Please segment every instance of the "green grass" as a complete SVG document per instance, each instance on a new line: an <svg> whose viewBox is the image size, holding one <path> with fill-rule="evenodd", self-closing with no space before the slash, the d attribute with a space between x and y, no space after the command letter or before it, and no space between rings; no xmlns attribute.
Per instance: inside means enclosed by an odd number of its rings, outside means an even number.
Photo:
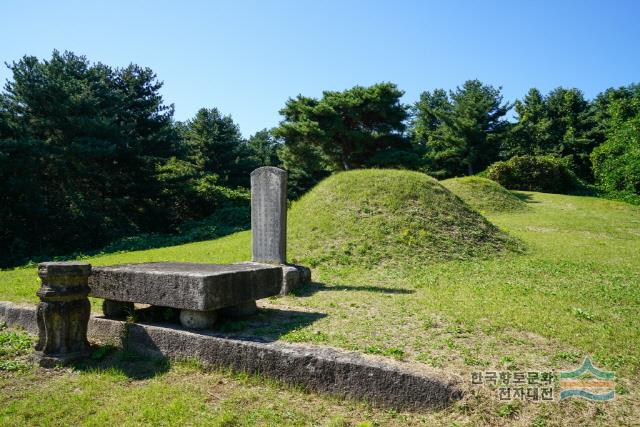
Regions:
<svg viewBox="0 0 640 427"><path fill-rule="evenodd" d="M290 258L315 262L313 283L286 297L263 300L260 314L244 321L222 323L219 330L235 335L259 335L269 338L334 346L410 363L425 364L456 373L468 380L475 369L571 369L586 355L592 355L597 366L616 371L620 393L615 402L596 404L576 401L548 404L516 404L505 406L489 390L471 389L463 401L444 411L427 414L394 413L351 402L345 403L260 380L245 382L223 373L188 373L176 366L149 380L132 381L119 377L110 390L101 374L73 371L47 381L43 390L74 390L82 377L95 391L87 399L87 408L102 414L107 424L109 407L119 414L125 411L115 396L133 394L138 403L126 416L129 423L143 422L164 392L188 396L174 418L162 409L168 424L181 424L180 412L195 417L193 423L215 423L226 417L237 424L348 424L376 420L383 425L434 424L558 425L570 418L575 425L639 424L640 336L640 207L596 198L524 192L514 193L528 206L523 209L484 213L488 219L503 231L484 234L491 243L457 257L451 255L452 245L429 247L432 242L415 243L377 234L374 227L380 224L391 234L397 229L392 216L408 215L404 210L419 205L410 215L445 221L441 204L455 199L447 208L475 215L464 224L480 225L483 219L431 180L414 173L366 172L339 175L322 184L290 208ZM228 262L249 259L250 233L244 232L220 239L168 248L103 256L89 260L96 264L161 260ZM33 373L17 371L0 376L0 409L0 414L18 418L16 424L29 424L25 417L31 407L37 407L47 395L29 379ZM34 267L0 272L0 299L34 303L37 286ZM369 242L375 247L368 252L344 252L346 242ZM383 200L376 200L382 188L375 189L377 180L391 186L401 199L393 203L393 194L383 194ZM513 238L523 241L524 251L509 251ZM326 232L328 258L322 259L323 246L317 244ZM59 399L56 404L73 412L72 400ZM418 231L428 222L420 219L407 222ZM59 423L74 423L74 416L61 413ZM225 397L212 399L205 391L212 387ZM373 189L366 189L360 178L374 179ZM304 235L304 223L318 229ZM385 244L403 247L376 247L378 237ZM421 191L443 194L412 197ZM365 215L384 215L371 223ZM425 255L411 253L412 248L427 251ZM292 405L281 404L280 398L291 399ZM473 234L468 243L477 243Z"/></svg>
<svg viewBox="0 0 640 427"><path fill-rule="evenodd" d="M373 420L382 425L399 424L407 417L394 412L376 411L361 403L340 402L336 399L316 397L294 388L265 379L222 371L207 370L193 362L187 361L170 363L163 360L143 359L115 352L103 363L89 363L71 370L46 371L33 369L24 370L0 377L0 426L93 426L116 425L132 426L145 425L181 426L188 425L232 426L241 425L312 425L324 424L338 418L360 421Z"/></svg>
<svg viewBox="0 0 640 427"><path fill-rule="evenodd" d="M0 323L0 372L5 371L17 371L25 369L29 366L25 358L31 351L33 339L26 334L10 330L6 330L7 328L4 323Z"/></svg>
<svg viewBox="0 0 640 427"><path fill-rule="evenodd" d="M523 210L527 208L526 203L496 182L488 179L474 176L469 177L455 178L445 180L440 183L454 193L472 207L482 213L486 213L509 212Z"/></svg>

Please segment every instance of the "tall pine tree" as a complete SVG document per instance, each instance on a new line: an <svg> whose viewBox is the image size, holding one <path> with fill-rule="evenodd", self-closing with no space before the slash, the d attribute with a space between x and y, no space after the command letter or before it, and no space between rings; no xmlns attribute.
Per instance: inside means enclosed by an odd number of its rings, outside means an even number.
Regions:
<svg viewBox="0 0 640 427"><path fill-rule="evenodd" d="M441 177L472 175L481 171L498 158L508 124L504 117L512 106L504 102L499 88L484 84L477 80L469 80L445 97L442 89L431 94L425 92L415 107L416 117L414 124L417 135L424 140L427 135L426 147L427 169L431 174Z"/></svg>
<svg viewBox="0 0 640 427"><path fill-rule="evenodd" d="M2 202L0 217L0 244L5 264L28 255L46 254L50 255L94 247L126 234L162 229L165 225L162 206L158 202L161 190L155 170L176 152L178 141L172 126L173 107L164 105L159 90L162 85L150 69L132 65L122 69L113 69L103 64L91 64L85 57L54 51L50 59L41 61L29 55L7 66L13 74L0 97L0 195Z"/></svg>

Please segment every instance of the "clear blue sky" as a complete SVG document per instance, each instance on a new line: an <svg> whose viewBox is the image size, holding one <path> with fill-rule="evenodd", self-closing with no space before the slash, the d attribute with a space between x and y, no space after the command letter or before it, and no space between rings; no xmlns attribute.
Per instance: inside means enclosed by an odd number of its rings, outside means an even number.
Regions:
<svg viewBox="0 0 640 427"><path fill-rule="evenodd" d="M506 99L514 101L534 85L545 92L560 85L581 88L589 98L606 88L640 81L640 1L424 1L239 1L38 1L2 0L0 34L0 61L13 61L27 54L47 58L53 49L70 50L113 66L124 66L131 62L152 68L165 84L162 93L167 103L174 103L177 120L189 119L200 107L218 107L224 114L231 114L246 136L262 128L275 126L279 120L278 112L288 97L299 94L319 96L323 90L336 90L390 80L406 91L404 102L414 102L421 91L440 87L450 89L473 77L502 88ZM0 80L4 82L10 75L2 66Z"/></svg>

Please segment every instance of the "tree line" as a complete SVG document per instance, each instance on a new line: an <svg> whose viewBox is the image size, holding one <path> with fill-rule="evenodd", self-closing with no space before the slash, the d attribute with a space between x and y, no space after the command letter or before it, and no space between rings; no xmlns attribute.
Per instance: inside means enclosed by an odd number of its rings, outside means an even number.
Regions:
<svg viewBox="0 0 640 427"><path fill-rule="evenodd" d="M214 108L202 108L190 121L175 121L173 105L166 105L159 92L162 85L151 69L133 65L116 69L68 52L54 52L48 61L28 56L7 65L12 74L0 96L0 266L16 265L26 260L100 248L111 243L110 250L148 246L155 236L166 232L187 239L210 238L248 225L249 172L262 165L283 166L290 174L290 197L297 197L331 172L370 167L387 167L419 170L439 178L478 174L497 161L524 156L550 156L564 163L580 185L599 189L614 196L632 199L640 194L640 85L608 89L589 101L578 88L557 88L545 95L535 88L513 104L505 102L500 89L472 79L456 89L425 91L413 106L401 103L404 92L393 83L381 83L366 87L358 86L342 91L325 91L319 99L301 95L288 99L280 112L282 119L277 127L260 131L245 140L233 119ZM515 118L506 119L512 108ZM129 236L146 236L136 241Z"/></svg>

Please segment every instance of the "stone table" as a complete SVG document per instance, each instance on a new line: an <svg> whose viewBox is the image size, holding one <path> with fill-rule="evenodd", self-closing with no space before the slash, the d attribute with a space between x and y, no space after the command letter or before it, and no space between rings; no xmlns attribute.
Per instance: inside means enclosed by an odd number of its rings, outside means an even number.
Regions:
<svg viewBox="0 0 640 427"><path fill-rule="evenodd" d="M133 309L133 303L150 304L156 306L180 309L180 320L183 325L192 328L206 328L212 326L221 310L228 315L246 315L257 311L256 300L280 294L283 281L283 269L279 266L255 263L223 264L212 264L173 262L158 262L156 263L128 264L100 267L95 267L89 280L90 296L105 298L104 315L112 318L120 312Z"/></svg>

